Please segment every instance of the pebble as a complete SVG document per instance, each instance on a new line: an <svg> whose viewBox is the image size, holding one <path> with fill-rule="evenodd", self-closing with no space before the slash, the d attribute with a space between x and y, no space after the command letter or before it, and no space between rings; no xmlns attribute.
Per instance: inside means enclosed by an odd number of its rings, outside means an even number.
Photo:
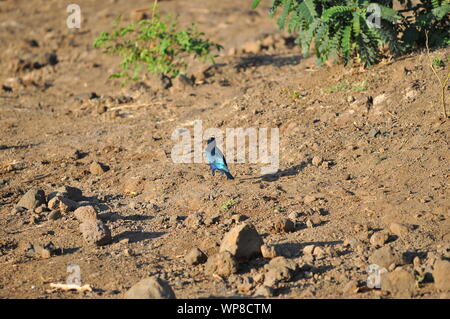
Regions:
<svg viewBox="0 0 450 319"><path fill-rule="evenodd" d="M191 214L185 219L184 224L189 227L192 228L197 228L204 224L204 214L199 212L198 212Z"/></svg>
<svg viewBox="0 0 450 319"><path fill-rule="evenodd" d="M89 167L90 172L95 175L100 175L109 170L109 167L104 164L97 161L95 161L91 163Z"/></svg>
<svg viewBox="0 0 450 319"><path fill-rule="evenodd" d="M62 217L62 215L60 211L58 210L54 210L49 213L47 218L49 219L47 220L56 220Z"/></svg>
<svg viewBox="0 0 450 319"><path fill-rule="evenodd" d="M293 221L288 218L280 218L282 219L278 219L273 225L274 232L275 231L279 233L288 232L293 232L295 229L295 225Z"/></svg>
<svg viewBox="0 0 450 319"><path fill-rule="evenodd" d="M95 222L97 219L97 213L96 209L92 206L81 206L75 210L74 215L78 221L83 222Z"/></svg>
<svg viewBox="0 0 450 319"><path fill-rule="evenodd" d="M250 42L244 43L244 44L242 48L244 53L251 53L256 54L260 52L261 50L261 43L258 41L252 41L254 42Z"/></svg>
<svg viewBox="0 0 450 319"><path fill-rule="evenodd" d="M124 298L127 299L176 299L175 293L171 287L168 282L155 276L143 279L134 285L125 293Z"/></svg>
<svg viewBox="0 0 450 319"><path fill-rule="evenodd" d="M446 260L437 260L434 264L433 276L435 284L435 288L438 290L446 291L450 291L450 262Z"/></svg>
<svg viewBox="0 0 450 319"><path fill-rule="evenodd" d="M394 222L389 225L389 228L392 233L400 237L403 237L409 233L411 229L411 227L407 225L399 223Z"/></svg>
<svg viewBox="0 0 450 319"><path fill-rule="evenodd" d="M207 261L207 256L198 248L193 248L189 253L188 252L184 258L185 262L189 265L196 265L204 263Z"/></svg>
<svg viewBox="0 0 450 319"><path fill-rule="evenodd" d="M415 288L415 277L413 273L407 270L399 269L401 270L396 270L392 272L385 273L381 275L381 288L382 290L390 292L393 296L403 298L410 298Z"/></svg>
<svg viewBox="0 0 450 319"><path fill-rule="evenodd" d="M384 268L388 269L390 265L394 264L397 265L401 264L401 260L400 256L392 250L392 248L388 246L384 246L384 247L378 249L373 252L369 258L369 262L372 264L375 264L383 268Z"/></svg>
<svg viewBox="0 0 450 319"><path fill-rule="evenodd" d="M278 256L276 250L274 246L266 245L262 245L261 248L261 253L264 258L268 258L270 259L274 258Z"/></svg>
<svg viewBox="0 0 450 319"><path fill-rule="evenodd" d="M351 280L346 284L342 290L343 294L346 295L352 295L357 294L359 290L358 283L356 280Z"/></svg>
<svg viewBox="0 0 450 319"><path fill-rule="evenodd" d="M25 193L17 204L16 207L23 207L29 210L33 210L38 207L44 204L45 205L46 204L45 195L44 191L42 189L38 189L34 188L35 189L31 189L26 193Z"/></svg>
<svg viewBox="0 0 450 319"><path fill-rule="evenodd" d="M317 197L313 195L306 195L303 199L304 204L310 204L318 199L317 198Z"/></svg>
<svg viewBox="0 0 450 319"><path fill-rule="evenodd" d="M385 232L377 232L373 234L370 239L370 243L374 246L382 246L385 244L389 237L387 233Z"/></svg>
<svg viewBox="0 0 450 319"><path fill-rule="evenodd" d="M274 293L272 288L268 286L264 285L261 285L254 291L253 296L257 297L259 296L266 297L272 297Z"/></svg>
<svg viewBox="0 0 450 319"><path fill-rule="evenodd" d="M108 227L100 220L94 221L85 221L80 224L80 230L86 242L90 244L94 244L100 246L108 244L112 241L111 233Z"/></svg>
<svg viewBox="0 0 450 319"><path fill-rule="evenodd" d="M321 165L323 162L323 158L320 156L314 156L312 160L312 164L317 167Z"/></svg>
<svg viewBox="0 0 450 319"><path fill-rule="evenodd" d="M220 248L220 252L228 251L239 261L245 260L244 261L261 255L261 246L263 245L263 241L254 226L249 223L245 222L236 226L227 233L224 237L221 244Z"/></svg>

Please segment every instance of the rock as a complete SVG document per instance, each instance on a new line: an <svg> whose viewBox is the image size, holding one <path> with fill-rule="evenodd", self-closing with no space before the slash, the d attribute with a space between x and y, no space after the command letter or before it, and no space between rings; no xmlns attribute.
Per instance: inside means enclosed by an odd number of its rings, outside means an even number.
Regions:
<svg viewBox="0 0 450 319"><path fill-rule="evenodd" d="M81 206L75 210L74 215L78 221L82 222L94 222L96 221L98 217L96 209L92 206Z"/></svg>
<svg viewBox="0 0 450 319"><path fill-rule="evenodd" d="M390 224L389 228L392 233L400 237L403 237L409 233L411 229L412 228L407 225L395 222Z"/></svg>
<svg viewBox="0 0 450 319"><path fill-rule="evenodd" d="M396 270L392 272L385 273L381 275L381 289L390 292L394 296L404 298L410 298L415 288L415 278L414 274L406 270L400 269L401 270Z"/></svg>
<svg viewBox="0 0 450 319"><path fill-rule="evenodd" d="M387 101L387 96L386 94L382 94L377 96L373 99L373 106L377 106L382 104Z"/></svg>
<svg viewBox="0 0 450 319"><path fill-rule="evenodd" d="M322 222L321 218L318 216L311 216L306 220L306 224L308 228L310 228L314 227L319 226Z"/></svg>
<svg viewBox="0 0 450 319"><path fill-rule="evenodd" d="M265 285L260 285L255 291L253 295L256 297L258 296L267 297L272 297L273 295L273 290L272 288Z"/></svg>
<svg viewBox="0 0 450 319"><path fill-rule="evenodd" d="M62 215L60 211L58 210L54 210L49 213L47 218L49 219L47 220L56 220L62 217Z"/></svg>
<svg viewBox="0 0 450 319"><path fill-rule="evenodd" d="M80 230L86 242L90 244L94 244L99 246L104 245L111 243L112 239L111 237L111 233L108 227L100 220L94 221L86 221L80 224Z"/></svg>
<svg viewBox="0 0 450 319"><path fill-rule="evenodd" d="M321 165L323 162L323 158L320 156L314 156L312 160L312 164L317 167Z"/></svg>
<svg viewBox="0 0 450 319"><path fill-rule="evenodd" d="M33 210L38 207L44 204L46 204L45 195L44 191L41 189L31 189L26 193L25 193L17 204L16 206L19 207L23 207L28 209L29 210Z"/></svg>
<svg viewBox="0 0 450 319"><path fill-rule="evenodd" d="M244 44L242 48L244 53L251 53L256 54L260 52L261 50L261 43L258 41L254 41L252 42L248 42Z"/></svg>
<svg viewBox="0 0 450 319"><path fill-rule="evenodd" d="M200 249L196 248L194 248L186 255L184 259L188 265L196 265L204 263L207 261L207 257Z"/></svg>
<svg viewBox="0 0 450 319"><path fill-rule="evenodd" d="M275 258L274 258L270 261L268 265L264 266L268 269L281 267L285 267L291 271L292 272L298 271L297 270L298 266L296 262L292 260L286 258L282 256L280 256Z"/></svg>
<svg viewBox="0 0 450 319"><path fill-rule="evenodd" d="M208 258L205 268L205 272L210 275L217 274L215 275L223 276L227 277L237 272L237 263L234 257L230 252L226 251L222 251Z"/></svg>
<svg viewBox="0 0 450 319"><path fill-rule="evenodd" d="M450 291L450 262L446 260L437 260L434 265L433 276L436 290L446 291Z"/></svg>
<svg viewBox="0 0 450 319"><path fill-rule="evenodd" d="M290 219L286 218L281 218L274 223L273 228L275 231L280 233L285 232L293 232L295 229L295 224Z"/></svg>
<svg viewBox="0 0 450 319"><path fill-rule="evenodd" d="M191 214L185 219L184 224L189 227L192 228L197 228L204 224L204 214L199 212L198 212Z"/></svg>
<svg viewBox="0 0 450 319"><path fill-rule="evenodd" d="M303 199L304 204L310 204L316 200L317 200L317 197L313 195L306 195Z"/></svg>
<svg viewBox="0 0 450 319"><path fill-rule="evenodd" d="M56 196L58 197L53 197L48 203L48 208L52 210L58 210L62 212L60 213L67 213L73 211L79 207L78 203L74 201L64 197L62 197Z"/></svg>
<svg viewBox="0 0 450 319"><path fill-rule="evenodd" d="M155 276L147 278L140 281L134 285L125 293L124 298L127 299L176 299L175 293L169 284L165 281Z"/></svg>
<svg viewBox="0 0 450 319"><path fill-rule="evenodd" d="M401 264L401 260L400 256L396 253L388 246L385 246L376 250L375 250L369 258L369 262L372 264L376 264L382 268L384 268L388 269L391 264L393 264L397 265Z"/></svg>
<svg viewBox="0 0 450 319"><path fill-rule="evenodd" d="M134 176L126 179L125 180L123 184L123 193L127 196L135 196L140 194L143 192L145 185L145 178L138 176Z"/></svg>
<svg viewBox="0 0 450 319"><path fill-rule="evenodd" d="M261 255L261 246L263 245L263 241L253 225L249 223L244 222L230 230L224 237L221 244L220 248L220 252L229 251L238 261L244 260L248 260L254 257Z"/></svg>
<svg viewBox="0 0 450 319"><path fill-rule="evenodd" d="M274 46L275 42L275 38L271 35L270 35L265 38L264 38L262 42L261 41L262 46L269 47L270 47Z"/></svg>
<svg viewBox="0 0 450 319"><path fill-rule="evenodd" d="M274 258L278 256L276 250L274 246L264 245L262 245L261 248L261 253L264 258L270 258L268 259Z"/></svg>
<svg viewBox="0 0 450 319"><path fill-rule="evenodd" d="M84 197L81 190L75 187L69 186L62 186L61 188L57 189L57 191L49 195L49 199L59 194L63 197L67 198L73 201L78 202L84 200Z"/></svg>
<svg viewBox="0 0 450 319"><path fill-rule="evenodd" d="M342 290L343 294L346 295L350 295L357 294L359 290L358 283L356 280L351 280L346 284Z"/></svg>
<svg viewBox="0 0 450 319"><path fill-rule="evenodd" d="M275 258L270 261L270 263L265 266L266 271L265 277L264 284L268 286L272 286L280 282L286 282L292 279L293 275L297 269L297 265L294 261L286 259L286 258L281 256Z"/></svg>
<svg viewBox="0 0 450 319"><path fill-rule="evenodd" d="M385 232L377 232L372 235L370 239L370 243L374 246L382 246L385 244L389 237L387 233Z"/></svg>
<svg viewBox="0 0 450 319"><path fill-rule="evenodd" d="M99 162L95 161L93 162L92 162L89 168L91 173L95 175L100 175L109 170L109 167Z"/></svg>
<svg viewBox="0 0 450 319"><path fill-rule="evenodd" d="M21 214L27 211L27 209L25 207L17 206L13 208L11 212L11 214Z"/></svg>
<svg viewBox="0 0 450 319"><path fill-rule="evenodd" d="M48 242L47 244L41 245L37 244L33 245L33 246L34 253L40 255L38 256L44 259L47 259L54 255L56 251L56 247L55 246L52 242Z"/></svg>

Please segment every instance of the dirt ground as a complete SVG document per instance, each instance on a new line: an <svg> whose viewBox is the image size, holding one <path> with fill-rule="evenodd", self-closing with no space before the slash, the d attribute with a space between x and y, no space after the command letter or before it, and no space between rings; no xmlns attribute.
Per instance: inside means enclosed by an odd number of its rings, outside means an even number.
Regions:
<svg viewBox="0 0 450 319"><path fill-rule="evenodd" d="M314 57L304 58L287 33L278 30L276 23L267 16L268 0L254 12L250 7L251 1L175 0L160 2L162 13L178 14L182 26L194 22L211 40L222 44L224 48L213 67L195 63L189 71L198 77L193 86L175 82L172 88L162 89L156 80L121 87L119 82L107 79L121 61L92 48L92 41L102 31L108 30L119 13L129 22L134 10L149 7L150 1L110 1L78 0L83 17L81 30L69 30L66 25L66 6L74 1L0 0L0 108L0 298L122 298L130 287L147 276L155 275L169 282L178 298L254 297L269 260L261 257L239 265L238 273L227 277L210 276L205 271L205 264L187 265L183 258L192 248L200 248L208 257L217 253L224 235L241 219L252 223L267 245L273 246L278 254L297 263L298 269L289 278L273 284L267 297L280 298L397 298L396 289L368 289L365 284L372 254L381 247L391 247L402 259L388 271L407 270L415 275L415 283L407 298L449 298L449 292L436 286L433 266L439 259L450 261L449 140L449 120L443 119L439 100L439 85L430 68L427 55L423 52L386 61L368 70L332 65L317 67ZM211 175L207 164L174 164L171 159L173 129L185 128L193 132L194 120L202 120L203 128L280 128L280 169L276 175L262 176L259 169L266 164L228 163L235 180ZM98 209L100 218L112 232L112 243L102 246L88 245L81 235L77 219L69 212L52 221L45 209L21 211L14 208L25 193L34 187L44 190L46 195L65 185L79 188L87 200ZM93 286L93 292L49 292L49 283L66 282L68 264L80 265L82 283ZM45 244L52 241L58 252L49 258L28 255L29 243ZM293 232L277 232L271 226L281 218L288 218L296 224ZM190 223L186 217L201 212L205 220L217 219L215 223ZM263 44L256 53L242 53L242 47L259 41ZM375 233L386 234L388 239L376 246L370 240ZM90 166L95 160L109 167L107 171L94 172ZM449 48L432 52L433 57L449 57ZM398 233L391 223L406 224L406 232ZM312 257L303 249L310 245L317 247ZM228 212L221 207L232 200L234 205Z"/></svg>

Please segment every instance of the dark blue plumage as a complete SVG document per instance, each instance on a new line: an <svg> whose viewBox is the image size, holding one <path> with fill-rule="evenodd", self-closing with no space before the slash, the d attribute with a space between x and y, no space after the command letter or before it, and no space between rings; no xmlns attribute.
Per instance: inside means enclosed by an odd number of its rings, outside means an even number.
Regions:
<svg viewBox="0 0 450 319"><path fill-rule="evenodd" d="M219 170L221 173L226 175L228 180L229 179L234 179L234 178L231 173L230 173L224 156L220 150L216 145L216 142L214 137L210 137L212 138L208 139L208 144L205 151L206 152L206 156L211 169L211 173L213 177L214 176L215 170Z"/></svg>

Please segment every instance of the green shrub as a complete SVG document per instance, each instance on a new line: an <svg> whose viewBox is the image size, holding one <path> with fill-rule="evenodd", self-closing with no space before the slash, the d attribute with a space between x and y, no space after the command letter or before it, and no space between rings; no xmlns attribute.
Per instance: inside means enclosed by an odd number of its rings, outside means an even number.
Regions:
<svg viewBox="0 0 450 319"><path fill-rule="evenodd" d="M100 48L107 53L121 56L123 59L120 65L121 71L113 74L109 77L138 80L143 69L150 73L162 75L174 78L185 71L188 66L184 59L189 56L196 58L209 59L213 64L215 56L210 55L213 49L221 50L221 46L203 39L203 33L197 31L195 24L186 29L179 29L176 22L169 14L162 19L154 6L152 18L144 20L124 26L120 26L121 23L120 16L116 21L114 28L111 32L101 32L99 36L94 42L94 47Z"/></svg>
<svg viewBox="0 0 450 319"><path fill-rule="evenodd" d="M392 54L398 54L417 47L424 47L424 32L428 31L434 34L429 43L434 46L448 45L450 40L448 31L449 19L450 0L430 0L414 5L406 0L399 0L408 7L400 12L392 9L392 0L370 2L361 0L272 0L272 5L268 13L272 17L281 9L277 22L280 28L288 28L289 33L297 33L296 43L301 46L304 56L308 55L313 44L315 53L319 64L331 58L346 64L353 60L368 66L379 62L382 57L381 49L384 44L389 48ZM379 16L379 29L372 24L375 12L375 5L378 10ZM256 8L261 0L253 0L252 7ZM408 12L413 12L413 16L407 17Z"/></svg>

